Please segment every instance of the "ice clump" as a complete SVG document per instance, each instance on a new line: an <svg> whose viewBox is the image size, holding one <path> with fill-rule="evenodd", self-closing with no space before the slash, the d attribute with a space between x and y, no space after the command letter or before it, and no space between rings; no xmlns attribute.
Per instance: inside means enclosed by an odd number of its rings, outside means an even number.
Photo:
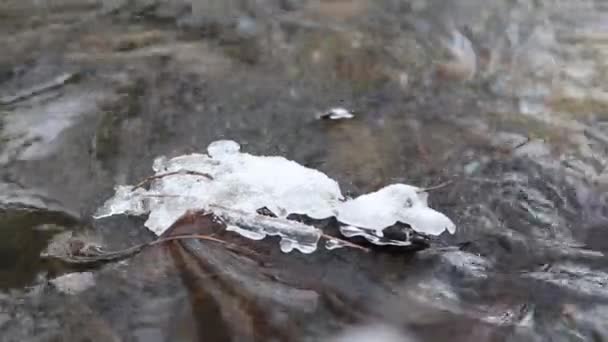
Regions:
<svg viewBox="0 0 608 342"><path fill-rule="evenodd" d="M453 234L456 228L448 217L428 207L427 200L428 194L413 186L402 184L392 184L372 193L363 195L340 204L337 217L339 221L348 225L380 231L399 222L409 224L414 231L430 235L439 235L445 230Z"/></svg>
<svg viewBox="0 0 608 342"><path fill-rule="evenodd" d="M319 119L326 119L335 120L350 119L354 118L354 114L353 114L346 109L339 107L335 107L337 108L332 108L325 112L319 115L318 114Z"/></svg>
<svg viewBox="0 0 608 342"><path fill-rule="evenodd" d="M373 241L375 236L382 236L382 230L398 222L410 225L414 231L427 235L439 235L445 230L453 234L455 225L444 215L428 207L426 193L417 187L401 184L393 184L377 191L354 199L345 200L338 183L321 172L278 156L257 156L240 152L239 143L227 140L220 140L210 144L207 149L208 154L191 154L169 159L161 157L154 161L153 168L156 173L153 177L148 190L135 186L118 186L114 197L110 199L97 211L96 218L120 214L149 215L145 225L157 235L161 235L174 222L188 210L205 210L213 213L224 221L228 229L250 239L258 240L270 235L281 236L281 248L285 253L295 249L308 254L315 250L322 233L318 228L287 219L290 214L305 215L313 219L337 218L344 226L342 232L346 237L361 235ZM259 215L257 210L265 208L277 217ZM337 248L339 244L331 243L326 247ZM405 241L396 245L408 245Z"/></svg>
<svg viewBox="0 0 608 342"><path fill-rule="evenodd" d="M340 227L340 231L342 235L348 238L357 237L362 237L374 244L379 245L412 246L411 238L410 234L407 233L409 238L401 241L392 239L386 239L383 234L382 230L378 230L365 228L361 228L354 226L346 225Z"/></svg>
<svg viewBox="0 0 608 342"><path fill-rule="evenodd" d="M260 240L267 235L281 237L280 246L281 250L286 253L291 252L294 248L306 254L314 252L321 237L322 233L319 229L296 221L288 220L284 218L277 218L251 213L211 205L210 209L226 223L228 230L234 231L247 238L255 240Z"/></svg>

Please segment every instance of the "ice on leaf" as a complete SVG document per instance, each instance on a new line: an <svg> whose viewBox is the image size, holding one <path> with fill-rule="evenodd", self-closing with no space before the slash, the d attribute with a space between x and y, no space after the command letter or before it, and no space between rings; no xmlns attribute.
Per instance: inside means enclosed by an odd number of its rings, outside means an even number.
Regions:
<svg viewBox="0 0 608 342"><path fill-rule="evenodd" d="M428 193L421 192L421 188L403 184L392 184L372 193L363 195L340 204L337 217L339 221L348 225L380 231L399 222L409 224L415 231L429 235L439 235L446 230L451 233L455 233L455 226L447 216L428 207L427 202Z"/></svg>
<svg viewBox="0 0 608 342"><path fill-rule="evenodd" d="M236 232L245 237L255 240L263 239L267 235L281 237L280 246L282 251L286 253L290 252L294 249L298 249L302 253L311 253L316 250L318 242L321 237L322 233L319 229L299 222L280 218L269 217L255 213L249 213L215 206L211 206L211 210L227 224L228 229Z"/></svg>
<svg viewBox="0 0 608 342"><path fill-rule="evenodd" d="M425 193L421 193L419 188L402 184L390 185L378 191L349 200L345 200L336 181L321 172L278 156L257 156L240 152L240 147L235 141L221 140L208 145L207 154L191 154L169 159L160 156L154 162L155 179L151 182L148 190L126 186L118 186L115 196L107 201L97 214L97 218L119 214L149 214L145 225L159 236L174 222L188 210L207 210L221 218L229 229L255 241L271 234L281 237L281 250L288 252L295 248L305 253L314 252L322 233L318 228L286 219L289 214L302 214L314 219L335 217L342 223L355 229L372 230L381 235L381 230L398 222L410 225L414 230L427 235L439 235L445 230L454 233L454 225L446 216L428 207ZM256 212L263 207L278 217L263 216ZM329 248L335 248L340 244L330 243Z"/></svg>

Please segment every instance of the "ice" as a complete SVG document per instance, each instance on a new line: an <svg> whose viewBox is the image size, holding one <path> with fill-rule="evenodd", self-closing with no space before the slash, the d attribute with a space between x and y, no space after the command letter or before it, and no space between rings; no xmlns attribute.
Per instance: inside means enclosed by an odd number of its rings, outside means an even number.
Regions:
<svg viewBox="0 0 608 342"><path fill-rule="evenodd" d="M394 184L385 187L375 192L357 197L357 198L340 204L337 217L340 222L352 226L380 231L399 222L410 225L415 231L430 235L439 235L445 230L453 234L455 230L455 226L447 216L428 207L427 202L428 194L421 192L420 188L403 184Z"/></svg>
<svg viewBox="0 0 608 342"><path fill-rule="evenodd" d="M220 158L224 156L234 155L240 152L240 145L234 141L226 140L220 140L210 144L207 149L209 155L214 158Z"/></svg>
<svg viewBox="0 0 608 342"><path fill-rule="evenodd" d="M339 120L344 119L350 119L354 118L354 115L346 109L341 107L336 107L330 109L324 113L323 113L317 116L321 119Z"/></svg>
<svg viewBox="0 0 608 342"><path fill-rule="evenodd" d="M217 185L212 190L212 195L215 203L228 207L251 212L266 206L271 211L280 217L285 217L289 214L305 214L313 218L320 219L336 215L334 208L343 197L337 183L322 173L312 169L305 168L298 164L280 157L257 157L246 154L242 154L234 156L222 156L218 172L212 174Z"/></svg>
<svg viewBox="0 0 608 342"><path fill-rule="evenodd" d="M226 230L235 232L242 236L252 240L260 240L264 239L267 235L262 231L257 231L253 230L243 229L235 225L227 225Z"/></svg>
<svg viewBox="0 0 608 342"><path fill-rule="evenodd" d="M96 218L120 214L140 215L149 214L145 226L159 236L188 210L205 210L218 216L230 230L250 239L259 240L269 235L281 237L281 249L286 252L296 249L303 253L313 253L323 233L317 228L287 219L289 214L300 214L315 219L335 217L343 224L342 233L346 236L362 236L379 244L410 245L410 241L397 241L381 238L383 229L398 222L410 225L413 230L426 235L439 235L445 230L454 233L454 224L444 215L427 206L427 193L416 187L403 184L390 185L373 193L346 200L341 193L338 183L321 172L281 157L271 156L257 156L240 152L239 143L227 140L220 140L208 145L207 154L191 154L169 159L161 157L154 161L153 168L156 173L148 188L128 186L118 186L114 197L110 199L97 211ZM257 213L259 208L266 208L277 217L264 216ZM339 248L342 244L331 241L325 246L330 249Z"/></svg>
<svg viewBox="0 0 608 342"><path fill-rule="evenodd" d="M345 241L331 238L325 241L325 248L328 250L332 250L345 247L347 246L347 243Z"/></svg>
<svg viewBox="0 0 608 342"><path fill-rule="evenodd" d="M109 201L100 209L96 212L95 218L101 218L119 214L140 215L146 214L147 211L144 207L144 201L141 197L146 192L142 189L134 190L132 186L117 186L115 189L115 194L111 201Z"/></svg>
<svg viewBox="0 0 608 342"><path fill-rule="evenodd" d="M402 241L393 240L384 238L382 230L377 230L362 228L347 225L340 227L340 231L344 236L349 238L356 237L363 237L368 241L374 244L379 245L389 245L404 246L408 246L412 245L412 242L408 240Z"/></svg>
<svg viewBox="0 0 608 342"><path fill-rule="evenodd" d="M321 237L322 233L319 229L296 221L289 220L282 218L277 218L220 207L212 205L210 209L225 222L230 229L248 238L259 240L263 238L267 235L281 237L280 246L282 251L286 253L290 252L294 249L298 249L302 253L309 254L316 250L318 242ZM238 230L233 228L238 226Z"/></svg>

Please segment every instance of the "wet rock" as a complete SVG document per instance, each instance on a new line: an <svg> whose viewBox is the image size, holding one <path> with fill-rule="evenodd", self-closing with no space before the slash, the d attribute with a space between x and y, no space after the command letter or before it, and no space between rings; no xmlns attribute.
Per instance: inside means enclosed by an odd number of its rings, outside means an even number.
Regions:
<svg viewBox="0 0 608 342"><path fill-rule="evenodd" d="M608 280L608 274L601 271L591 269L584 265L579 265L571 263L559 263L561 264L551 265L547 271L541 272L535 272L527 274L526 276L551 283L565 288L571 291L582 294L595 297L604 297L608 296L608 292L604 289L604 285Z"/></svg>
<svg viewBox="0 0 608 342"><path fill-rule="evenodd" d="M519 156L525 156L531 158L538 158L547 156L551 154L549 147L542 141L538 140L533 140L535 141L531 141L516 149L514 153Z"/></svg>
<svg viewBox="0 0 608 342"><path fill-rule="evenodd" d="M147 46L154 44L161 43L165 39L165 35L160 31L143 31L145 32L140 32L129 34L124 35L117 38L115 44L115 49L119 51L126 51L138 49Z"/></svg>
<svg viewBox="0 0 608 342"><path fill-rule="evenodd" d="M447 263L451 265L457 270L473 277L478 277L483 278L487 277L487 272L492 269L491 263L487 260L480 256L460 251L450 251L442 254L441 257L444 258Z"/></svg>
<svg viewBox="0 0 608 342"><path fill-rule="evenodd" d="M338 0L336 1L324 1L312 2L307 9L311 14L319 16L327 17L333 20L342 20L354 18L358 16L363 15L368 8L370 2L367 0Z"/></svg>
<svg viewBox="0 0 608 342"><path fill-rule="evenodd" d="M356 91L366 91L380 86L389 80L388 59L379 47L375 46L371 39L357 32L321 32L305 33L303 39L296 46L298 64L294 66L299 69L298 74L304 75L310 72L320 72L337 80L348 81Z"/></svg>
<svg viewBox="0 0 608 342"><path fill-rule="evenodd" d="M61 133L73 125L84 116L94 113L96 108L96 102L105 95L102 90L98 88L75 87L71 86L69 92L56 98L44 98L36 100L28 107L17 107L8 111L3 115L1 136L9 141L0 147L0 163L4 164L16 160L34 160L43 158L56 151L57 143L60 139Z"/></svg>
<svg viewBox="0 0 608 342"><path fill-rule="evenodd" d="M2 109L2 152L13 151L0 173L27 185L45 186L49 197L59 199L73 211L89 216L112 191L113 184L130 184L147 175L154 156L191 153L217 139L238 139L254 153L285 156L338 178L349 195L373 191L394 181L430 185L452 178L454 186L437 190L430 203L456 219L460 232L415 256L373 254L364 256L345 249L286 258L277 251L275 241L251 242L227 231L220 236L255 253L238 253L204 243L190 242L152 248L126 262L95 269L96 289L69 296L54 291L0 294L0 306L13 317L3 324L2 338L8 341L45 340L204 339L213 340L325 340L350 326L381 321L425 340L449 341L598 340L605 336L603 219L608 215L600 181L605 171L606 128L603 121L605 83L605 8L598 2L559 4L549 1L310 1L128 1L80 2L58 0L52 4L11 0L0 5L2 56L6 94L48 81L76 64L88 72L80 82ZM9 207L2 247L19 266L4 268L15 288L38 282L32 267L43 235L53 232L36 226L64 223L37 210L50 205L28 194L27 206ZM470 82L430 82L435 62L449 61L440 40L450 38L453 29L466 36L476 56L476 70ZM141 219L119 217L95 223L110 250L149 240ZM142 94L131 111L129 101L117 100L113 115L103 120L95 98L82 93L106 93L105 85L121 77L128 83L146 75ZM310 124L312 111L336 104L342 98L366 115L334 125ZM545 147L531 150L519 145L520 137L542 140ZM99 154L89 151L97 127L99 134ZM398 86L401 71L409 74L406 91ZM147 31L158 31L162 38L137 36ZM126 34L125 42L115 51L114 39ZM98 167L97 162L107 157L112 167ZM28 242L15 244L9 235ZM470 79L470 68L459 79ZM23 279L20 270L31 270Z"/></svg>
<svg viewBox="0 0 608 342"><path fill-rule="evenodd" d="M608 222L602 224L597 224L593 226L589 229L585 238L585 244L587 248L605 253L608 252L608 225L607 227Z"/></svg>
<svg viewBox="0 0 608 342"><path fill-rule="evenodd" d="M378 325L380 326L370 326L356 327L348 329L343 333L329 341L334 342L347 342L345 341L360 342L374 340L380 342L414 342L418 340L405 334L398 329L388 326Z"/></svg>
<svg viewBox="0 0 608 342"><path fill-rule="evenodd" d="M72 80L77 78L77 75L72 73L67 73L60 75L51 80L35 86L33 87L21 90L15 94L5 95L0 98L0 105L9 105L29 98L40 94L44 92L52 90L63 86Z"/></svg>
<svg viewBox="0 0 608 342"><path fill-rule="evenodd" d="M0 313L0 327L3 327L9 320L10 322L11 317L8 313Z"/></svg>
<svg viewBox="0 0 608 342"><path fill-rule="evenodd" d="M92 145L93 152L97 158L108 165L111 161L120 151L121 140L124 135L123 131L123 127L127 125L129 120L132 120L140 114L142 97L145 95L145 81L141 79L136 79L123 86L118 91L118 98L112 101L108 100L102 106L100 115Z"/></svg>
<svg viewBox="0 0 608 342"><path fill-rule="evenodd" d="M76 226L79 222L79 215L71 211L42 192L24 188L12 183L0 183L0 233L2 237L0 241L0 248L3 254L4 263L0 267L3 281L0 281L0 289L12 288L32 285L39 277L49 270L47 266L39 257L40 253L54 235Z"/></svg>
<svg viewBox="0 0 608 342"><path fill-rule="evenodd" d="M477 71L477 57L471 43L468 38L458 31L454 30L451 34L452 36L450 41L444 43L450 54L452 60L448 62L442 63L437 66L437 76L444 79L451 79L463 81L471 80Z"/></svg>
<svg viewBox="0 0 608 342"><path fill-rule="evenodd" d="M93 274L89 272L84 272L82 273L70 273L50 280L50 283L59 291L65 294L72 295L80 293L96 285Z"/></svg>

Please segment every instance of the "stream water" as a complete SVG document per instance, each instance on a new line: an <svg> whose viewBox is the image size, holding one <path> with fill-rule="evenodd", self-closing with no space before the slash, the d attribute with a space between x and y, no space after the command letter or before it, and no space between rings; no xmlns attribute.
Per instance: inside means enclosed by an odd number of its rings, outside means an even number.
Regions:
<svg viewBox="0 0 608 342"><path fill-rule="evenodd" d="M608 195L608 3L601 1L499 0L197 0L7 0L0 2L0 340L6 341L608 341ZM455 236L443 235L420 253L344 250L281 254L275 241L249 241L221 234L256 252L257 257L234 254L216 245L194 241L149 249L128 260L91 269L68 267L38 257L55 235L69 233L88 237L111 251L153 239L140 217L119 216L93 220L92 215L114 192L115 185L134 184L152 173L153 159L204 151L209 143L223 138L239 142L242 151L258 155L279 155L319 170L339 182L345 195L356 196L398 182L424 187L451 181L450 185L431 192L430 205L449 216L458 227ZM340 106L356 114L349 120L317 120L318 113ZM205 216L185 223L180 229L217 228ZM55 278L76 272L76 284L59 283Z"/></svg>

